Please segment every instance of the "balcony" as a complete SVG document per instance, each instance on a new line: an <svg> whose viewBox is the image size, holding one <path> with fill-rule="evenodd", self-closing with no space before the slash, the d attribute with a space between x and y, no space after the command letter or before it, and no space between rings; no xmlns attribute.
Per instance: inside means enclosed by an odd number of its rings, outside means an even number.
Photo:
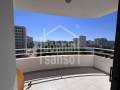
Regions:
<svg viewBox="0 0 120 90"><path fill-rule="evenodd" d="M17 58L16 61L17 67L23 70L25 74L25 87L27 87L27 85L31 80L32 84L32 88L31 86L30 90L37 90L39 87L39 90L61 90L59 89L66 90L74 90L72 89L79 90L110 90L110 84L109 80L110 68L112 66L113 62L113 58L114 50L98 48L93 48L86 47L82 48L71 48L73 49L67 48L49 48L29 49L21 49L27 52L26 53L20 54L16 54L17 56L21 55L25 55L25 57L23 58ZM15 51L19 51L18 49ZM51 61L51 62L47 62L49 61Z"/></svg>

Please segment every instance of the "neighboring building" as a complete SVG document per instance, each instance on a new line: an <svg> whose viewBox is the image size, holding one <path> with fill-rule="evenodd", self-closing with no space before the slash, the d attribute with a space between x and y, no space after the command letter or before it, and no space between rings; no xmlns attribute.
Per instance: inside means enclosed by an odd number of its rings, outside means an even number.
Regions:
<svg viewBox="0 0 120 90"><path fill-rule="evenodd" d="M104 48L108 48L108 44L109 46L108 41L106 38L96 38L95 41L95 47Z"/></svg>
<svg viewBox="0 0 120 90"><path fill-rule="evenodd" d="M78 47L78 45L79 39L77 38L73 38L74 47L76 47L74 48Z"/></svg>
<svg viewBox="0 0 120 90"><path fill-rule="evenodd" d="M55 41L51 41L47 40L49 41L43 42L44 41L40 42L40 48L53 48L55 45Z"/></svg>
<svg viewBox="0 0 120 90"><path fill-rule="evenodd" d="M56 41L55 44L56 47L61 47L62 45L61 41Z"/></svg>
<svg viewBox="0 0 120 90"><path fill-rule="evenodd" d="M90 40L89 39L86 43L87 47L94 47L95 46L95 42Z"/></svg>
<svg viewBox="0 0 120 90"><path fill-rule="evenodd" d="M34 41L34 48L40 48L40 42L36 41Z"/></svg>
<svg viewBox="0 0 120 90"><path fill-rule="evenodd" d="M109 42L109 47L110 49L114 49L115 41L109 41L108 44Z"/></svg>
<svg viewBox="0 0 120 90"><path fill-rule="evenodd" d="M27 48L33 48L34 46L33 38L29 36L27 36Z"/></svg>
<svg viewBox="0 0 120 90"><path fill-rule="evenodd" d="M74 46L74 42L73 41L69 41L68 43L68 47L69 47L73 48Z"/></svg>
<svg viewBox="0 0 120 90"><path fill-rule="evenodd" d="M16 49L22 49L26 48L26 28L23 26L17 26L13 27L15 28L15 45Z"/></svg>
<svg viewBox="0 0 120 90"><path fill-rule="evenodd" d="M79 36L79 47L86 47L86 36Z"/></svg>
<svg viewBox="0 0 120 90"><path fill-rule="evenodd" d="M52 48L56 47L55 46L55 41L48 41L50 42L46 45L49 46Z"/></svg>
<svg viewBox="0 0 120 90"><path fill-rule="evenodd" d="M40 48L45 48L45 42L41 41L43 42L38 43L38 46L40 46Z"/></svg>
<svg viewBox="0 0 120 90"><path fill-rule="evenodd" d="M61 46L64 47L68 47L68 41L61 41Z"/></svg>
<svg viewBox="0 0 120 90"><path fill-rule="evenodd" d="M14 27L15 31L15 48L18 49L25 49L27 45L26 44L26 28L23 26L16 26ZM17 49L16 54L22 54L26 52L26 50L20 50L18 51Z"/></svg>

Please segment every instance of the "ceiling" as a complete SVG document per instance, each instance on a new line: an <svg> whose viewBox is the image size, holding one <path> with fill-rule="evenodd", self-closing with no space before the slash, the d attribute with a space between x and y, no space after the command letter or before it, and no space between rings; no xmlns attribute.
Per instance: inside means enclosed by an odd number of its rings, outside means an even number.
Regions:
<svg viewBox="0 0 120 90"><path fill-rule="evenodd" d="M17 8L30 11L35 12L49 14L53 15L68 16L78 17L89 18L94 18L103 16L110 13L114 11L117 11L118 4L118 0L72 0L72 2L68 4L69 3L65 3L65 0L14 0L14 8Z"/></svg>

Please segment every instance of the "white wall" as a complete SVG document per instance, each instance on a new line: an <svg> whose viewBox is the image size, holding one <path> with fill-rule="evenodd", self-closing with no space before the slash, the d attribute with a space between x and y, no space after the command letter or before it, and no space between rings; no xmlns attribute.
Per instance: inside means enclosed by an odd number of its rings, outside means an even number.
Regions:
<svg viewBox="0 0 120 90"><path fill-rule="evenodd" d="M14 36L13 21L13 12L12 1L14 0L0 0L0 90L14 90L15 74L16 67L16 63L14 53Z"/></svg>
<svg viewBox="0 0 120 90"><path fill-rule="evenodd" d="M37 71L38 70L53 69L58 68L73 67L94 67L99 69L100 70L105 72L109 74L110 72L110 67L112 66L113 62L113 60L112 59L99 56L93 55L78 55L80 56L74 55L59 55L61 56L57 56L58 58L62 57L61 61L64 62L65 62L65 63L59 64L60 63L56 64L53 63L52 65L51 63L47 64L46 63L46 62L51 61L55 61L55 59L57 57L55 56L47 56L39 57L29 58L25 58L17 59L16 61L17 67L21 69L25 72ZM74 61L74 64L70 64L70 62L69 61L72 60ZM60 59L59 59L56 60L57 61L60 61ZM66 62L67 60L68 62L68 63L67 65ZM39 63L42 62L42 64Z"/></svg>
<svg viewBox="0 0 120 90"><path fill-rule="evenodd" d="M66 55L62 56L58 56L59 58L63 57L62 58L61 60L59 59L56 60L57 62L60 61L64 62L61 64L57 63L59 64L50 64L52 63L46 64L48 60L49 61L55 61L55 60L56 56L47 56L39 57L29 58L17 59L16 61L17 67L21 69L25 72L29 72L38 70L53 69L57 68L72 67L91 67L93 66L94 56L92 55L79 55L81 56L73 55ZM65 62L67 61L71 61L69 60L73 61L73 64L69 62ZM42 64L39 63L42 62Z"/></svg>
<svg viewBox="0 0 120 90"><path fill-rule="evenodd" d="M95 54L94 59L94 67L95 67L109 74L110 72L110 68L113 64L113 59L103 57L99 56L96 56Z"/></svg>

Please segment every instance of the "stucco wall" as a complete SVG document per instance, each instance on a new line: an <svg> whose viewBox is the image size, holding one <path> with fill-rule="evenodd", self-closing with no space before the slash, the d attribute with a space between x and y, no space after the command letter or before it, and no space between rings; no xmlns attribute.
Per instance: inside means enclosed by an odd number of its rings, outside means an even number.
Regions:
<svg viewBox="0 0 120 90"><path fill-rule="evenodd" d="M59 68L70 67L92 67L93 65L93 63L94 59L93 61L94 56L92 55L79 55L81 56L73 55L66 55L62 56L57 56L57 60L56 58L55 60L56 56L45 56L41 57L29 58L17 59L16 62L17 60L16 64L17 62L17 67L21 69L25 72L29 72L38 70L53 69ZM57 63L54 62L57 61ZM47 62L50 61L52 62Z"/></svg>
<svg viewBox="0 0 120 90"><path fill-rule="evenodd" d="M13 3L12 1L14 0L0 0L0 90L14 90L15 80L15 79L16 63L14 53L15 46L14 37L13 19Z"/></svg>
<svg viewBox="0 0 120 90"><path fill-rule="evenodd" d="M96 56L95 54L94 59L94 67L95 67L109 74L110 72L110 68L113 64L113 59L103 57L99 56Z"/></svg>

